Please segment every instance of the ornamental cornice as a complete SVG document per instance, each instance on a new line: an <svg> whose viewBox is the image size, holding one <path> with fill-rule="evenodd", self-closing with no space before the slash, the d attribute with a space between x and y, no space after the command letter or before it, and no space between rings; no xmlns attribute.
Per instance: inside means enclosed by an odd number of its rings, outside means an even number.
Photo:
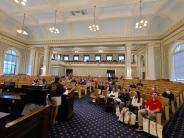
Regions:
<svg viewBox="0 0 184 138"><path fill-rule="evenodd" d="M163 45L167 45L174 42L175 41L180 40L184 35L184 18L182 19L174 25L171 27L160 36Z"/></svg>
<svg viewBox="0 0 184 138"><path fill-rule="evenodd" d="M23 49L26 48L27 44L26 46L25 42L22 41L17 39L18 38L11 37L13 36L7 36L9 35L0 32L0 42L3 46L3 44L15 47Z"/></svg>
<svg viewBox="0 0 184 138"><path fill-rule="evenodd" d="M151 41L160 41L159 37L155 36L141 36L139 37L109 37L93 38L75 39L68 39L54 40L36 41L29 42L28 45L33 45L37 47L43 47L44 45L48 45L52 47L67 46L78 46L95 45L113 45L123 45L129 42L133 43L131 44L144 43L149 43Z"/></svg>

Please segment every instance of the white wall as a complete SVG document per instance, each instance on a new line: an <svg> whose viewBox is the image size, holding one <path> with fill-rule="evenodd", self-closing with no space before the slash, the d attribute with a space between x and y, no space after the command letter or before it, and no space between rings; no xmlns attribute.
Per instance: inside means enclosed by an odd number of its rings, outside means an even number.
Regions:
<svg viewBox="0 0 184 138"><path fill-rule="evenodd" d="M50 73L50 75L57 76L65 76L65 67L63 66L51 66Z"/></svg>
<svg viewBox="0 0 184 138"><path fill-rule="evenodd" d="M111 67L97 67L93 66L87 67L89 66L78 67L74 67L74 66L72 67L66 67L66 69L73 69L73 76L88 76L88 75L96 77L106 77L107 70L115 70L115 75L119 77L123 75L124 77L125 73L125 68L123 67L115 67L117 68Z"/></svg>
<svg viewBox="0 0 184 138"><path fill-rule="evenodd" d="M125 66L123 65L119 65L111 64L113 65L96 64L97 65L93 64L67 64L63 65L63 62L61 65L60 62L53 61L52 63L51 61L51 70L50 74L53 75L64 76L65 74L66 69L72 69L73 71L73 76L88 76L88 75L96 77L106 77L107 70L115 70L115 74L117 77L124 76L125 76L126 71L125 70ZM132 68L132 76L134 77L138 77L137 72L137 67L135 66L133 67Z"/></svg>

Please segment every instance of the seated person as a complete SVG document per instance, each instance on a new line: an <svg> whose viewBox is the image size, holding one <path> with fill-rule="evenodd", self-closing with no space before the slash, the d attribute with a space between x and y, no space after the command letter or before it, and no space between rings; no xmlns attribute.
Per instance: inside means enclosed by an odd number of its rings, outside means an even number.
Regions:
<svg viewBox="0 0 184 138"><path fill-rule="evenodd" d="M37 85L39 81L38 79L34 79L32 83L32 85Z"/></svg>
<svg viewBox="0 0 184 138"><path fill-rule="evenodd" d="M100 95L103 89L104 90L103 82L101 80L98 84L98 89Z"/></svg>
<svg viewBox="0 0 184 138"><path fill-rule="evenodd" d="M40 80L39 85L43 86L43 88L46 88L47 86L47 81L43 78L44 79Z"/></svg>
<svg viewBox="0 0 184 138"><path fill-rule="evenodd" d="M113 88L111 92L108 96L110 98L117 99L118 97L118 91L115 90L117 89Z"/></svg>
<svg viewBox="0 0 184 138"><path fill-rule="evenodd" d="M77 82L75 78L74 78L70 81L73 82L76 84L77 84Z"/></svg>
<svg viewBox="0 0 184 138"><path fill-rule="evenodd" d="M132 81L129 86L131 88L136 88L136 86L134 82L135 81Z"/></svg>
<svg viewBox="0 0 184 138"><path fill-rule="evenodd" d="M128 106L128 102L130 101L130 95L126 88L122 88L124 89L119 93L118 99L115 100L119 102L119 108L121 109L126 106Z"/></svg>
<svg viewBox="0 0 184 138"><path fill-rule="evenodd" d="M158 94L154 92L152 94L152 98L148 98L145 102L146 106L145 104L145 108L138 111L138 124L139 126L137 130L135 131L143 131L143 117L144 115L148 115L149 118L155 118L157 113L160 113L162 108L162 104L160 100L158 99L157 98Z"/></svg>
<svg viewBox="0 0 184 138"><path fill-rule="evenodd" d="M46 79L43 78L42 80L42 84L46 85L47 83Z"/></svg>
<svg viewBox="0 0 184 138"><path fill-rule="evenodd" d="M152 93L157 93L156 87L155 86L151 88L151 90L146 94L152 95Z"/></svg>
<svg viewBox="0 0 184 138"><path fill-rule="evenodd" d="M137 114L138 109L139 110L142 105L142 99L140 95L140 92L138 91L136 91L135 94L132 99L131 103L132 104L128 106L129 110L134 113Z"/></svg>
<svg viewBox="0 0 184 138"><path fill-rule="evenodd" d="M173 102L174 100L174 95L169 89L165 89L167 90L161 95L164 97L169 99L170 105L172 100Z"/></svg>
<svg viewBox="0 0 184 138"><path fill-rule="evenodd" d="M138 80L140 81L136 84L137 86L138 87L143 87L143 84L141 80Z"/></svg>
<svg viewBox="0 0 184 138"><path fill-rule="evenodd" d="M51 118L53 122L54 125L56 123L56 119L58 112L58 108L61 104L61 98L62 94L66 91L65 90L63 86L59 81L60 81L60 78L59 77L55 77L55 81L48 86L49 91L50 90L49 92L51 100L51 105L52 103L53 109L51 114Z"/></svg>

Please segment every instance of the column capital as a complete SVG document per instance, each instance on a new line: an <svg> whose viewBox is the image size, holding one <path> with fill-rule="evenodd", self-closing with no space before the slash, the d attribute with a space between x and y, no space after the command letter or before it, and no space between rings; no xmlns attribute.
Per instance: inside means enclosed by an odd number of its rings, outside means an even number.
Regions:
<svg viewBox="0 0 184 138"><path fill-rule="evenodd" d="M129 47L130 48L131 48L133 44L131 43L125 43L125 48Z"/></svg>

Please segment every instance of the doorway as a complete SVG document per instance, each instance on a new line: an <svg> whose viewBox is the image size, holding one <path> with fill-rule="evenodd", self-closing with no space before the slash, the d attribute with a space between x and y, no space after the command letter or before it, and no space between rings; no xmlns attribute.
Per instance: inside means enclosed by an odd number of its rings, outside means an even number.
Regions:
<svg viewBox="0 0 184 138"><path fill-rule="evenodd" d="M73 69L66 69L66 76L73 76Z"/></svg>
<svg viewBox="0 0 184 138"><path fill-rule="evenodd" d="M108 79L114 79L115 77L115 70L107 70L107 74L106 75Z"/></svg>

